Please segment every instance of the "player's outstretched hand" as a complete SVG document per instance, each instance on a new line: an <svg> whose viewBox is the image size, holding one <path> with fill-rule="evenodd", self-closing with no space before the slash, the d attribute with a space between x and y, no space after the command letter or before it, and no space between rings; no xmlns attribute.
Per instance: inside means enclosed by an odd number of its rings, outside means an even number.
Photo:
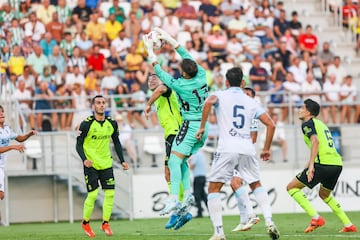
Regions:
<svg viewBox="0 0 360 240"><path fill-rule="evenodd" d="M196 136L196 138L199 140L201 140L203 136L205 130L203 129L205 128L201 128L197 131Z"/></svg>
<svg viewBox="0 0 360 240"><path fill-rule="evenodd" d="M148 36L145 34L144 33L143 38L144 45L148 54L148 58L151 63L157 62L157 58L154 52L153 47L153 43L149 38L148 40Z"/></svg>
<svg viewBox="0 0 360 240"><path fill-rule="evenodd" d="M121 164L123 168L123 170L128 170L129 168L129 166L127 162L124 162Z"/></svg>
<svg viewBox="0 0 360 240"><path fill-rule="evenodd" d="M155 27L154 30L160 34L160 39L164 40L170 44L175 48L177 48L179 45L178 41L173 38L172 36L162 29L157 27Z"/></svg>
<svg viewBox="0 0 360 240"><path fill-rule="evenodd" d="M144 110L144 114L147 120L149 119L149 117L151 110L151 106L148 104L147 104Z"/></svg>
<svg viewBox="0 0 360 240"><path fill-rule="evenodd" d="M20 144L18 145L14 145L11 147L15 150L20 151L18 152L23 153L25 149L25 146Z"/></svg>

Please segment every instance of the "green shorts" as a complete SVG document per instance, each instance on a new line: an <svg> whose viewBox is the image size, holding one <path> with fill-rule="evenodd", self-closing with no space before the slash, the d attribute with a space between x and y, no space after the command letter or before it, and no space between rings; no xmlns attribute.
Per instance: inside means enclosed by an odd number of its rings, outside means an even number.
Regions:
<svg viewBox="0 0 360 240"><path fill-rule="evenodd" d="M208 124L205 125L205 131L203 135L201 140L196 139L196 134L199 129L201 122L202 121L194 121L184 120L178 134L176 136L174 141L173 142L172 147L172 151L178 152L186 156L189 156L197 152L204 144L208 134Z"/></svg>

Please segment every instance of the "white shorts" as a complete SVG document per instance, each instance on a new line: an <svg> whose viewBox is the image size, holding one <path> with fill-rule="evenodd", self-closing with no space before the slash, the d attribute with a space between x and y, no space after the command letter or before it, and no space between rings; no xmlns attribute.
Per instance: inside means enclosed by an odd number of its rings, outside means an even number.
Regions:
<svg viewBox="0 0 360 240"><path fill-rule="evenodd" d="M255 156L247 155L236 153L214 153L214 159L209 177L209 182L220 182L225 183L231 180L232 177L235 176L239 177L246 182L250 184L260 180L260 174L259 165L258 161Z"/></svg>
<svg viewBox="0 0 360 240"><path fill-rule="evenodd" d="M4 192L5 183L4 168L0 167L0 191Z"/></svg>

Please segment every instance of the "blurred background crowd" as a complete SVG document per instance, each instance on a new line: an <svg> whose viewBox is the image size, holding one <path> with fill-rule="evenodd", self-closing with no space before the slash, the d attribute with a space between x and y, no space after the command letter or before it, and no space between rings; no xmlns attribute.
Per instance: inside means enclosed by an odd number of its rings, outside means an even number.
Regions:
<svg viewBox="0 0 360 240"><path fill-rule="evenodd" d="M257 98L271 112L275 111L281 122L290 123L289 112L296 108L304 98L311 98L323 104L323 111L321 116L326 123L359 123L360 104L356 104L358 94L356 77L348 74L341 57L333 50L330 41L319 42L312 25L302 25L297 11L288 12L283 1L267 0L165 0L161 1L149 0L120 1L82 0L2 0L0 14L0 54L1 102L16 100L25 118L20 118L21 127L26 120L28 128L43 130L44 118L48 118L53 130L74 130L90 112L89 98L97 94L106 95L118 112L126 115L127 121L132 128L147 128L157 126L156 114L152 116L151 122L145 120L142 111L150 93L146 82L152 71L142 41L142 35L148 33L155 27L161 27L179 41L207 71L207 80L211 92L225 88L225 71L233 66L240 66L245 74L246 85L254 88L257 93ZM353 47L356 53L359 49L360 21L358 17L360 10L360 1L347 0L338 5L333 1L329 1L330 11L334 14L341 14L341 25L356 33L356 40ZM179 58L169 45L157 50L160 65L176 78L180 76L179 67Z"/></svg>

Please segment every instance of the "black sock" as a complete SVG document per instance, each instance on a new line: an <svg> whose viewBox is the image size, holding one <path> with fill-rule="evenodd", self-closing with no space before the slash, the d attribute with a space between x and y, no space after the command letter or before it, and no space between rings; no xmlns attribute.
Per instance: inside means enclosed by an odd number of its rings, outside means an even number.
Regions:
<svg viewBox="0 0 360 240"><path fill-rule="evenodd" d="M103 224L108 223L108 221L102 221L104 222L101 224L105 225Z"/></svg>
<svg viewBox="0 0 360 240"><path fill-rule="evenodd" d="M83 220L82 223L84 224L88 224L90 222L88 221Z"/></svg>

